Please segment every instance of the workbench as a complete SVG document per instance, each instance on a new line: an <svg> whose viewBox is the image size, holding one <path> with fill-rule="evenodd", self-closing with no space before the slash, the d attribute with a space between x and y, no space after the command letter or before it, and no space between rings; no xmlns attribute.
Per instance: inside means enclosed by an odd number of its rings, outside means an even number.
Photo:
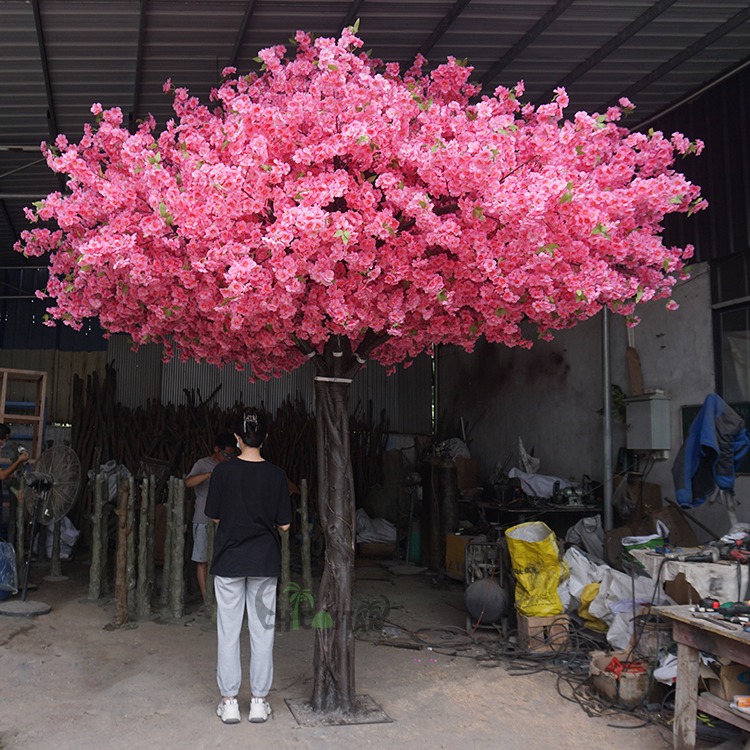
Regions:
<svg viewBox="0 0 750 750"><path fill-rule="evenodd" d="M696 716L698 711L704 712L736 726L746 732L750 732L750 715L745 715L730 708L728 703L709 693L698 694L699 672L699 651L710 653L719 658L725 657L734 662L750 667L750 633L744 632L741 625L731 630L709 621L695 618L689 605L680 605L653 608L657 614L671 622L673 639L677 644L677 670L673 733L673 750L694 750L696 743Z"/></svg>

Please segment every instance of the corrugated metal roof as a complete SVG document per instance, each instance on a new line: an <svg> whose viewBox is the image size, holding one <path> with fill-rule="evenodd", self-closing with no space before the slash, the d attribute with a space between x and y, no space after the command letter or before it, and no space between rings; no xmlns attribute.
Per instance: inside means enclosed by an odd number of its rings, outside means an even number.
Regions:
<svg viewBox="0 0 750 750"><path fill-rule="evenodd" d="M286 42L297 28L331 36L359 16L361 35L377 57L407 63L421 50L435 63L450 55L469 59L486 88L525 80L528 101L536 101L564 81L571 97L571 109L601 110L624 92L639 106L631 126L669 107L747 60L750 47L750 9L746 0L624 0L601 2L590 0L411 0L407 3L384 0L9 0L0 2L0 264L21 265L26 261L10 249L26 224L22 208L62 184L39 160L38 144L60 131L77 140L93 102L120 107L131 121L151 111L162 124L171 114L171 101L160 88L167 78L205 99L227 64L251 70L258 48Z"/></svg>

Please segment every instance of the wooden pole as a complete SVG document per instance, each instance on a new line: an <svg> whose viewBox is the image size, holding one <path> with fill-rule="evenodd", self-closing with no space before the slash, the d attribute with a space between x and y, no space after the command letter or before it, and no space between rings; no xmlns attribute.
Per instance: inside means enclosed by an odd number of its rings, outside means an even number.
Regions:
<svg viewBox="0 0 750 750"><path fill-rule="evenodd" d="M102 559L102 527L101 520L103 512L104 495L101 474L96 474L94 480L94 501L91 525L92 536L91 543L91 559L89 571L89 583L88 600L93 601L99 600L101 593Z"/></svg>
<svg viewBox="0 0 750 750"><path fill-rule="evenodd" d="M290 569L290 555L289 530L280 531L281 547L281 570L280 583L277 601L277 622L282 628L286 628L289 622L290 608L290 584L291 580Z"/></svg>
<svg viewBox="0 0 750 750"><path fill-rule="evenodd" d="M111 510L110 493L110 481L108 476L102 473L97 476L97 480L101 486L102 506L100 534L102 542L100 550L101 560L100 564L101 576L101 595L104 596L111 594L111 589L109 575L109 523Z"/></svg>
<svg viewBox="0 0 750 750"><path fill-rule="evenodd" d="M302 585L304 591L312 592L313 583L312 576L311 551L311 536L309 518L309 499L307 478L303 478L300 482L300 515L301 537ZM309 597L305 596L302 599L302 610L306 615L311 611L312 607Z"/></svg>
<svg viewBox="0 0 750 750"><path fill-rule="evenodd" d="M52 552L50 560L50 571L49 578L54 579L62 579L61 557L61 520L55 520L53 527L53 535ZM46 536L48 532L48 526L42 526L43 530L40 534L40 543L42 543L42 537L44 537L44 542L46 546Z"/></svg>
<svg viewBox="0 0 750 750"><path fill-rule="evenodd" d="M204 609L207 617L214 623L216 622L216 604L214 586L214 576L210 574L210 569L213 553L216 529L216 524L210 520L207 526L208 538L208 567L206 579L206 589L204 603Z"/></svg>
<svg viewBox="0 0 750 750"><path fill-rule="evenodd" d="M185 541L184 508L185 486L183 480L171 477L170 481L174 497L171 516L172 522L172 558L170 572L170 596L169 600L171 615L174 619L181 619L184 613L184 553Z"/></svg>
<svg viewBox="0 0 750 750"><path fill-rule="evenodd" d="M149 520L150 514L149 503L150 497L148 476L142 480L140 487L139 527L138 544L137 587L137 613L139 618L147 617L151 614L150 599L151 586L148 576L148 558Z"/></svg>
<svg viewBox="0 0 750 750"><path fill-rule="evenodd" d="M155 479L153 475L149 475L146 479L148 483L148 515L147 558L147 565L146 565L149 599L150 600L156 589L155 556L155 530L156 510Z"/></svg>
<svg viewBox="0 0 750 750"><path fill-rule="evenodd" d="M166 613L169 602L169 592L172 557L171 553L172 541L172 525L171 521L172 507L174 500L174 486L171 477L168 486L166 509L165 537L164 541L163 560L161 583L160 600L162 613Z"/></svg>
<svg viewBox="0 0 750 750"><path fill-rule="evenodd" d="M19 476L17 485L11 485L11 491L16 497L16 512L15 516L16 520L16 566L19 571L24 569L25 563L25 502L27 491L27 486L22 476Z"/></svg>
<svg viewBox="0 0 750 750"><path fill-rule="evenodd" d="M123 626L129 622L127 599L127 581L126 577L127 555L128 485L127 481L122 480L119 484L118 491L118 500L116 514L118 522L117 526L118 532L117 537L115 581L114 626Z"/></svg>
<svg viewBox="0 0 750 750"><path fill-rule="evenodd" d="M127 535L126 568L127 608L130 616L136 613L136 579L135 530L135 498L136 494L134 477L130 475L127 481L128 493L127 508Z"/></svg>

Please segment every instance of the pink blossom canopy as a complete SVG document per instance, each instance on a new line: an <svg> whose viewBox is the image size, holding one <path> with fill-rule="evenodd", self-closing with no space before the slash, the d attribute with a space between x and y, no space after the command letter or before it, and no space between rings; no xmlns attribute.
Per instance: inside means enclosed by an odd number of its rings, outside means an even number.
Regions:
<svg viewBox="0 0 750 750"><path fill-rule="evenodd" d="M158 135L151 117L132 134L122 126L121 110L91 107L99 122L75 145L62 136L46 151L49 167L68 176L69 194L53 193L26 212L33 221L54 220L55 227L24 232L16 248L29 256L51 252L47 294L55 300L50 316L74 326L95 315L108 332L128 332L136 344L159 340L182 355L214 363L250 363L257 378L299 366L305 351L320 351L331 336L346 336L355 347L369 334L380 342L371 356L386 365L407 361L439 342L471 348L479 336L511 346L524 345L593 315L605 306L634 320L635 304L666 296L693 250L665 247L660 236L664 215L704 207L698 188L673 169L674 157L703 149L680 134L633 133L615 124L632 105L625 100L602 115L580 112L565 120L566 93L560 88L553 103L536 107L521 104L522 84L481 97L469 80L472 69L451 58L427 75L421 58L403 75L396 64L381 65L360 52L362 43L349 28L338 40L297 33L294 58L281 46L260 51L263 72L239 77L232 68L207 107L179 87L174 92L175 116Z"/></svg>

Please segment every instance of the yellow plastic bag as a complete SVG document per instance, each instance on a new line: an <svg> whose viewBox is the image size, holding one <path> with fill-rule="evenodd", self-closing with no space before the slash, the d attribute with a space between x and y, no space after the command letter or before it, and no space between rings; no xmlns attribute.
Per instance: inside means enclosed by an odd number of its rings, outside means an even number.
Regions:
<svg viewBox="0 0 750 750"><path fill-rule="evenodd" d="M508 529L505 534L508 546L513 574L516 580L515 597L515 606L518 613L527 617L556 615L563 613L563 605L558 592L559 583L568 575L567 565L561 561L559 549L554 532L543 522L536 521L517 525Z"/></svg>
<svg viewBox="0 0 750 750"><path fill-rule="evenodd" d="M593 582L586 585L582 590L580 599L581 603L578 610L578 614L584 621L586 626L592 630L603 633L608 631L608 625L598 618L590 614L589 607L598 594L600 589L600 582Z"/></svg>

